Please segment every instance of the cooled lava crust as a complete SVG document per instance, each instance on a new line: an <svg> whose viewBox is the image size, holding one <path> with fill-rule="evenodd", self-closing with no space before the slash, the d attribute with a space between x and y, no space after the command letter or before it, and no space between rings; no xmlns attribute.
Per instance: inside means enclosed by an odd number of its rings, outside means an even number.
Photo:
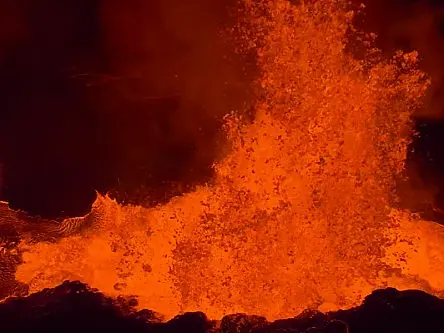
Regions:
<svg viewBox="0 0 444 333"><path fill-rule="evenodd" d="M162 322L160 316L149 310L135 311L134 307L138 302L134 299L112 299L80 282L66 282L53 289L47 289L24 298L12 298L0 305L0 314L1 332L117 332L225 332L246 332L264 333L268 332L353 333L395 332L412 333L444 332L444 301L421 291L400 291L390 288L376 291L367 297L361 306L352 309L326 313L306 311L297 317L271 322L262 317L243 314L226 315L221 321L210 320L202 313L186 313L178 316L167 322Z"/></svg>

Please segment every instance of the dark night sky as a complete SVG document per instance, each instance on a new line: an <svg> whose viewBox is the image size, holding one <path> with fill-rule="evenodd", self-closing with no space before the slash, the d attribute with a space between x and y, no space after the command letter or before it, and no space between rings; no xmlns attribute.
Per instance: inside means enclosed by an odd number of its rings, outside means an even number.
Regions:
<svg viewBox="0 0 444 333"><path fill-rule="evenodd" d="M141 203L160 201L176 193L170 182L181 181L190 186L211 179L210 164L220 155L220 123L223 114L248 98L248 82L254 74L254 67L247 74L240 72L246 60L236 58L217 36L217 24L226 20L226 1L197 1L161 0L146 1L138 0L119 1L115 0L0 0L0 161L4 173L0 198L10 202L13 207L50 218L86 214L95 196L95 190L102 192L113 191L121 201ZM366 30L378 32L378 45L388 53L397 48L418 49L423 57L422 66L432 76L434 85L425 108L416 114L417 128L421 135L412 148L408 172L412 180L401 185L405 206L439 218L436 207L444 209L444 67L444 1L368 0L365 15L358 16L356 24ZM224 60L227 56L233 61L231 66ZM428 195L419 201L419 193ZM229 82L229 90L222 83Z"/></svg>
<svg viewBox="0 0 444 333"><path fill-rule="evenodd" d="M425 106L414 115L418 135L410 148L406 173L410 180L398 183L398 190L403 206L421 213L424 217L444 222L444 77L444 1L433 0L427 1L399 0L390 1L376 0L369 0L364 13L357 18L356 25L367 31L375 31L378 35L377 46L383 50L389 55L399 48L406 51L419 50L421 58L421 66L432 79L432 86L427 93Z"/></svg>
<svg viewBox="0 0 444 333"><path fill-rule="evenodd" d="M210 166L218 154L221 117L239 101L244 100L243 77L229 66L223 57L229 55L217 37L216 25L224 14L222 1L216 1L210 6L204 1L194 1L185 7L177 1L128 1L60 0L2 0L5 7L0 11L5 18L2 31L11 31L0 36L0 159L3 163L3 178L2 199L10 202L12 207L23 209L32 214L55 217L84 214L89 210L97 190L102 192L113 191L120 200L142 203L167 199L175 193L174 182L182 181L189 186L211 178ZM223 82L230 82L235 89L226 89ZM189 11L188 16L177 15L183 11ZM203 32L197 21L206 26Z"/></svg>

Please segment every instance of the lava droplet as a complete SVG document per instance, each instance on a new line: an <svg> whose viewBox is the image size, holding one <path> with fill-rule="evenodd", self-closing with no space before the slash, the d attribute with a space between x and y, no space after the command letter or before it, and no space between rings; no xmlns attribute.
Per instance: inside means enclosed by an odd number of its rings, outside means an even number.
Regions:
<svg viewBox="0 0 444 333"><path fill-rule="evenodd" d="M257 83L256 118L248 123L235 114L226 117L225 130L232 147L229 154L214 166L216 174L213 184L201 187L164 205L149 209L136 206L123 206L99 194L89 218L92 226L55 242L22 243L23 263L17 270L16 279L29 285L31 292L58 285L67 279L78 279L112 296L136 295L141 308L149 308L169 318L183 311L202 311L212 318L219 318L229 313L247 312L273 319L295 316L306 308L330 310L358 305L373 290L387 286L400 289L417 288L436 294L444 292L444 230L431 222L418 220L408 212L390 208L393 177L403 171L410 130L410 115L420 104L429 79L417 68L417 53L399 54L392 60L383 60L376 50L369 49L367 61L358 61L344 51L346 31L354 14L345 10L345 1L321 0L296 5L284 0L243 1L240 6L242 19L234 31L243 46L238 52L255 51L262 74Z"/></svg>

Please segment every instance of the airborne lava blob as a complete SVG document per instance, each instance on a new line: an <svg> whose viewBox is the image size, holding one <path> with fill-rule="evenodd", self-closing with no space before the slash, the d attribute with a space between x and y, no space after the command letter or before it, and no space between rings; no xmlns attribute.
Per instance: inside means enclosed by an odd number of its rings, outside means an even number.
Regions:
<svg viewBox="0 0 444 333"><path fill-rule="evenodd" d="M55 243L21 244L24 261L16 273L17 280L29 284L31 292L55 286L67 279L78 279L110 295L133 295L138 297L140 307L150 308L169 317L183 311L202 311L212 318L219 318L228 313L244 312L263 315L270 319L294 316L306 308L330 310L358 305L372 290L382 287L417 288L437 294L444 290L444 231L438 226L392 208L394 179L403 169L410 132L410 115L420 105L429 80L417 68L417 54L399 54L388 62L369 46L367 60L357 61L344 51L346 35L353 14L346 11L342 1L322 0L314 3L294 5L284 0L245 1L242 5L244 21L236 30L243 42L244 49L255 48L262 73L256 104L256 117L252 123L244 122L234 114L226 117L226 131L233 150L215 167L216 177L214 184L200 187L194 192L175 198L165 205L150 209L133 206L121 206L107 197L99 196L91 213L86 217L93 225Z"/></svg>

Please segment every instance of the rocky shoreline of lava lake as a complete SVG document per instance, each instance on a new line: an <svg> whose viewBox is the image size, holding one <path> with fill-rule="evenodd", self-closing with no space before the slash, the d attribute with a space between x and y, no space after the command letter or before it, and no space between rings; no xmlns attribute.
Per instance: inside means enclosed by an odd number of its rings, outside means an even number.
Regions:
<svg viewBox="0 0 444 333"><path fill-rule="evenodd" d="M155 312L147 310L136 311L134 307L138 302L134 299L122 298L112 299L80 282L71 282L67 281L57 287L44 290L26 297L10 298L0 305L0 332L4 333L15 332L140 332L173 333L177 332L246 333L290 332L305 333L392 333L397 332L414 333L444 332L444 300L420 291L413 290L401 291L391 288L378 290L368 295L360 306L347 310L325 313L306 311L296 317L269 322L263 317L244 314L235 314L226 316L219 321L209 320L204 313L198 312L179 315L164 323Z"/></svg>

